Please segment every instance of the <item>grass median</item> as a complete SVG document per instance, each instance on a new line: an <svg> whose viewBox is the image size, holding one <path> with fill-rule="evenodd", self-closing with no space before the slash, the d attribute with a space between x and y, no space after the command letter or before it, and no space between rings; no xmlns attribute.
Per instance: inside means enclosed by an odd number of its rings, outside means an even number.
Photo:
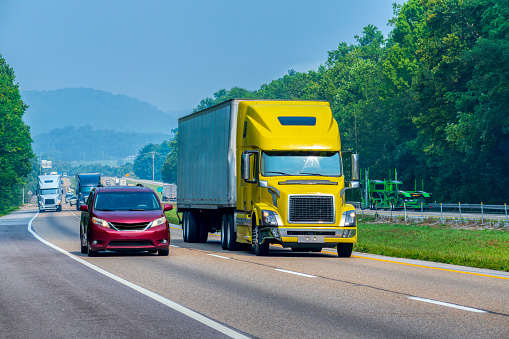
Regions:
<svg viewBox="0 0 509 339"><path fill-rule="evenodd" d="M416 259L444 263L504 271L509 271L509 232L502 230L474 230L449 228L444 225L426 225L358 222L358 241L355 251L404 258Z"/></svg>

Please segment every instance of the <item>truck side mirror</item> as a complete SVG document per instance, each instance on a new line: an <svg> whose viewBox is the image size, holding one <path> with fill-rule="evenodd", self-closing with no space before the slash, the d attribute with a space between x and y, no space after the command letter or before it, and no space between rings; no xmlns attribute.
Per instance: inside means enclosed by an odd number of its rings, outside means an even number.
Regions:
<svg viewBox="0 0 509 339"><path fill-rule="evenodd" d="M359 158L359 154L353 154L351 155L352 167L352 181L359 181L360 177Z"/></svg>
<svg viewBox="0 0 509 339"><path fill-rule="evenodd" d="M250 158L251 154L247 153L243 153L241 156L241 178L244 180L249 180L250 178Z"/></svg>

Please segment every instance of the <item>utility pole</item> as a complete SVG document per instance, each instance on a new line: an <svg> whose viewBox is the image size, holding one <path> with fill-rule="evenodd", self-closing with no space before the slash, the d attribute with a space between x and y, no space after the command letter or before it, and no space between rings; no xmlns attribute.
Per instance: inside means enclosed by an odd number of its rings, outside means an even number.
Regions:
<svg viewBox="0 0 509 339"><path fill-rule="evenodd" d="M155 191L155 153L157 152L151 151L153 152L148 152L151 153L153 162L153 171L152 175L153 179L152 177L153 184L153 188Z"/></svg>

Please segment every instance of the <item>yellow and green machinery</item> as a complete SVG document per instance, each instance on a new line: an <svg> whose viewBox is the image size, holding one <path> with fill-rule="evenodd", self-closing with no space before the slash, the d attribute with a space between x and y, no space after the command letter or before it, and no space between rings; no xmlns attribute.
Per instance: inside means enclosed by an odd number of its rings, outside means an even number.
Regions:
<svg viewBox="0 0 509 339"><path fill-rule="evenodd" d="M397 180L397 172L395 172L395 179L383 180L373 180L369 179L369 171L366 170L364 179L361 179L362 193L362 199L361 204L363 208L376 209L414 209L429 208L429 204L431 199L431 193L426 192L423 190L418 191L416 185L414 191L404 191L399 188L404 183Z"/></svg>

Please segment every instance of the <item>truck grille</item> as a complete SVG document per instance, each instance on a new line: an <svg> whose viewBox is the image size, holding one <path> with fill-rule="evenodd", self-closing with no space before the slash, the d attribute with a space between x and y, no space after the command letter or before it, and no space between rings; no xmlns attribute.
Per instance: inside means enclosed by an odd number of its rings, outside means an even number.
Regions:
<svg viewBox="0 0 509 339"><path fill-rule="evenodd" d="M55 204L55 200L53 199L45 199L45 204Z"/></svg>
<svg viewBox="0 0 509 339"><path fill-rule="evenodd" d="M289 196L289 223L334 223L334 196L312 195L301 195L299 196Z"/></svg>
<svg viewBox="0 0 509 339"><path fill-rule="evenodd" d="M110 222L111 225L115 227L116 230L123 231L137 231L146 229L149 223L148 222L142 223L116 223Z"/></svg>

